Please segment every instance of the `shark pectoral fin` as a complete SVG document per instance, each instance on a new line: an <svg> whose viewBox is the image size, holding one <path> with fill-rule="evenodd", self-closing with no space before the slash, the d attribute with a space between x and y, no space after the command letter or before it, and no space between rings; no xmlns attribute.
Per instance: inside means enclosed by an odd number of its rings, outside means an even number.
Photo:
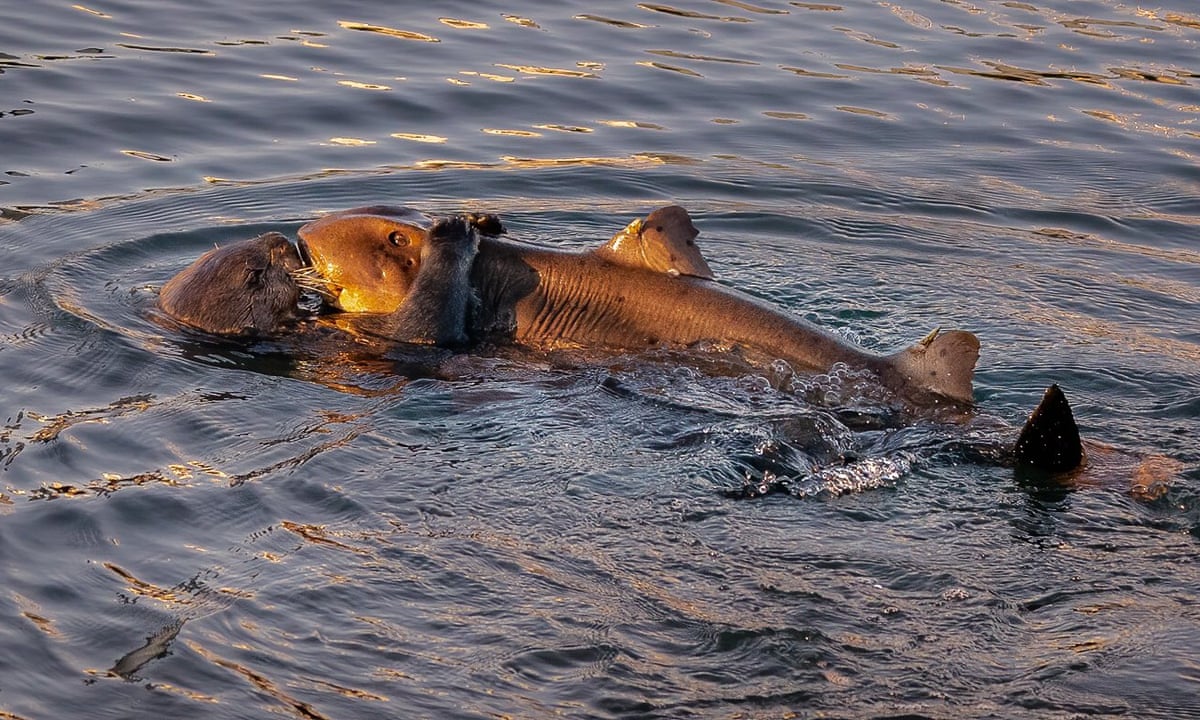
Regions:
<svg viewBox="0 0 1200 720"><path fill-rule="evenodd" d="M596 251L599 255L619 264L643 268L676 276L685 275L713 280L714 275L695 242L695 237L699 234L686 210L679 206L668 206L653 211L645 219L636 219L612 237L606 245Z"/></svg>
<svg viewBox="0 0 1200 720"><path fill-rule="evenodd" d="M1050 473L1061 473L1073 470L1082 464L1085 456L1078 429L1070 406L1064 394L1055 383L1046 390L1040 403L1029 416L1014 446L1014 454L1019 468L1039 470Z"/></svg>
<svg viewBox="0 0 1200 720"><path fill-rule="evenodd" d="M968 331L955 330L942 332L938 328L910 347L894 355L890 359L907 384L921 390L932 392L959 403L970 404L973 400L973 373L979 354L980 345L976 336Z"/></svg>

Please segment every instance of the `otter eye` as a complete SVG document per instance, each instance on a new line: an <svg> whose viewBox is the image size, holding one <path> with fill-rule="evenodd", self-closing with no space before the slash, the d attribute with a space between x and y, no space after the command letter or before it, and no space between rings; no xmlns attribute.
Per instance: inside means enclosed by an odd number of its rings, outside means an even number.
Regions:
<svg viewBox="0 0 1200 720"><path fill-rule="evenodd" d="M408 239L401 231L396 230L389 233L388 238L389 243L394 246L397 247L407 246L409 244Z"/></svg>

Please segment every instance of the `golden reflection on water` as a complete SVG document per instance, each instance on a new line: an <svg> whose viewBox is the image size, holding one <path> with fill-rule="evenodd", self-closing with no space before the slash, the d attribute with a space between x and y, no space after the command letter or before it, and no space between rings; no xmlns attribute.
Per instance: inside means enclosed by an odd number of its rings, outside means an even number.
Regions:
<svg viewBox="0 0 1200 720"><path fill-rule="evenodd" d="M345 544L333 538L323 526L300 523L285 520L280 522L281 527L295 534L307 542L323 545L360 555L373 555L370 551Z"/></svg>
<svg viewBox="0 0 1200 720"><path fill-rule="evenodd" d="M820 79L849 79L849 75L838 74L818 71L812 71L798 67L784 66L779 66L779 69L804 77Z"/></svg>
<svg viewBox="0 0 1200 720"><path fill-rule="evenodd" d="M938 86L949 87L953 84L939 76L937 72L925 66L908 65L883 69L864 66L840 63L835 63L835 67L852 72L878 74L890 74L911 76L919 80L925 81ZM850 77L848 76L829 76L833 77Z"/></svg>
<svg viewBox="0 0 1200 720"><path fill-rule="evenodd" d="M745 65L758 66L760 63L748 60L681 52L670 50L658 49L660 50L645 50L649 54L657 55L668 57L691 60Z"/></svg>
<svg viewBox="0 0 1200 720"><path fill-rule="evenodd" d="M585 70L574 70L570 69L528 65L521 65L502 63L496 63L496 66L511 70L520 73L530 75L535 75L558 76L580 78L595 78L599 77L596 73ZM588 66L588 64L582 63L577 64L581 66Z"/></svg>
<svg viewBox="0 0 1200 720"><path fill-rule="evenodd" d="M343 28L350 30L370 32L395 37L402 39L422 42L435 43L442 42L438 38L421 33L393 28L351 21L339 20L338 25Z"/></svg>
<svg viewBox="0 0 1200 720"><path fill-rule="evenodd" d="M1188 16L1173 12L1169 12L1164 15L1158 15L1157 11L1138 8L1138 13L1147 17L1183 27L1200 30L1200 16Z"/></svg>
<svg viewBox="0 0 1200 720"><path fill-rule="evenodd" d="M653 68L678 73L687 76L698 78L705 77L700 73L683 67L671 65L655 61L639 61L635 63L640 66Z"/></svg>
<svg viewBox="0 0 1200 720"><path fill-rule="evenodd" d="M972 17L962 28L939 17L932 8L927 16L897 2L880 2L880 6L904 24L924 34L945 33L972 37L1031 38L1060 28L1090 40L1153 42L1165 32L1178 32L1200 28L1200 19L1192 15L1151 9L1115 7L1112 17L1075 16L1031 3L1015 2L983 7L954 3L949 6ZM966 63L929 64L914 60L895 65L840 62L833 56L826 67L777 64L775 68L803 81L846 80L862 75L896 75L939 87L956 88L969 87L950 78L982 78L1049 88L1058 80L1068 80L1129 94L1128 82L1187 87L1198 73L1176 66L1146 67L1127 62L1100 69L1029 67L994 58L972 58ZM715 0L717 5L745 14L732 16L664 3L642 2L629 6L631 11L721 23L778 22L793 12L840 13L847 9L839 4L792 0L787 7L770 8L746 0ZM479 79L503 84L534 77L601 78L606 62L580 61L575 66L493 61L492 65L503 73L463 69L444 81L464 87ZM661 47L641 49L650 59L627 58L624 62L686 78L705 79L707 73L691 63L759 67L758 61L734 55ZM593 132L589 124L667 130L655 122L573 118L565 122L536 123L528 128L491 126L479 129L485 135L537 139L543 129L575 134ZM1173 137L1200 137L1200 132L1187 126L1142 122L1135 115L1096 105L1073 110L1136 132ZM443 42L441 37L400 27L345 19L336 21L338 28L425 43ZM834 25L829 31L881 48L911 52L920 49L885 36L887 31ZM118 43L119 47L150 52L216 54L205 47L180 47L146 41ZM628 30L653 28L634 19L580 12L572 18ZM890 109L840 103L824 109L886 120L900 119ZM391 134L392 139L439 144L454 142L454 138L416 128ZM486 21L444 15L436 21L450 30L471 31L495 29ZM757 109L765 118L803 120L821 116L808 108ZM325 48L328 33L293 29L278 38ZM320 142L320 146L373 147L380 141L368 136L339 135ZM355 90L389 92L397 89L393 83L341 78L336 84ZM124 149L122 154L154 162L172 162L175 158L140 149ZM502 13L505 23L533 29L543 29L532 17ZM550 164L613 163L613 159L567 157L537 162ZM300 83L304 74L260 73L263 79ZM717 125L736 126L747 118L725 112L711 121ZM200 103L215 102L199 91L177 91L178 97ZM78 3L71 8L97 18L112 19L106 13ZM212 40L215 45L270 43L263 40ZM690 30L703 36L712 34L693 26ZM1189 112L1190 105L1178 105L1178 112ZM126 31L123 36L131 39L143 37ZM528 158L515 162L529 168ZM426 166L440 162L428 159ZM1064 50L1076 50L1060 43Z"/></svg>
<svg viewBox="0 0 1200 720"><path fill-rule="evenodd" d="M883 119L892 119L892 116L886 113L872 109L853 106L837 106L834 108L840 111Z"/></svg>
<svg viewBox="0 0 1200 720"><path fill-rule="evenodd" d="M45 416L31 411L27 413L30 418L44 425L29 438L31 442L47 443L57 440L63 432L80 424L89 423L107 424L112 420L125 415L144 412L155 404L153 395L145 394L121 398L104 407L81 410L71 410L52 416Z"/></svg>
<svg viewBox="0 0 1200 720"><path fill-rule="evenodd" d="M389 86L371 83L365 83L357 81L347 80L338 80L337 84L357 89L361 89L381 91L387 91L393 89Z"/></svg>
<svg viewBox="0 0 1200 720"><path fill-rule="evenodd" d="M516 78L511 76L491 73L483 73L475 71L465 71L459 71L460 75L476 77L489 80L496 82L507 83L515 82Z"/></svg>
<svg viewBox="0 0 1200 720"><path fill-rule="evenodd" d="M164 46L153 46L129 43L115 43L118 47L122 47L128 49L153 52L174 53L204 55L212 56L216 54L212 51L198 48L191 48Z"/></svg>
<svg viewBox="0 0 1200 720"><path fill-rule="evenodd" d="M845 9L841 6L832 4L816 3L794 1L789 3L791 5L801 9L822 12L839 12Z"/></svg>
<svg viewBox="0 0 1200 720"><path fill-rule="evenodd" d="M98 17L108 19L112 19L112 16L106 13L78 4L73 4L72 8L92 15Z"/></svg>
<svg viewBox="0 0 1200 720"><path fill-rule="evenodd" d="M617 128L633 128L657 130L667 130L664 126L654 123L640 121L626 120L608 120L602 119L597 121L599 124Z"/></svg>
<svg viewBox="0 0 1200 720"><path fill-rule="evenodd" d="M1149 331L1130 327L1128 323L1107 320L1093 315L1070 311L1059 307L1049 310L1030 306L1023 309L1022 316L1027 322L1036 322L1043 325L1059 327L1072 333L1075 339L1086 337L1095 340L1107 340L1130 354L1156 354L1193 364L1200 363L1200 347L1194 343L1156 334Z"/></svg>
<svg viewBox="0 0 1200 720"><path fill-rule="evenodd" d="M538 124L533 126L540 129L572 133L590 133L594 132L593 129L580 126L569 126L553 124Z"/></svg>
<svg viewBox="0 0 1200 720"><path fill-rule="evenodd" d="M935 24L928 18L916 12L888 2L880 2L882 6L888 8L894 15L913 27L922 30L932 30Z"/></svg>
<svg viewBox="0 0 1200 720"><path fill-rule="evenodd" d="M518 137L542 137L541 133L531 131L512 129L490 128L482 128L481 131L485 134Z"/></svg>
<svg viewBox="0 0 1200 720"><path fill-rule="evenodd" d="M573 17L574 19L598 22L614 26L615 27L629 29L642 29L650 26L628 21L614 19L592 14L580 14Z"/></svg>
<svg viewBox="0 0 1200 720"><path fill-rule="evenodd" d="M441 144L447 142L448 138L441 136L427 134L407 133L391 133L390 137L416 142L435 144Z"/></svg>
<svg viewBox="0 0 1200 720"><path fill-rule="evenodd" d="M176 588L166 588L141 580L128 571L113 562L103 562L102 566L122 579L126 585L126 591L131 595L151 598L172 605L184 607L194 604L197 600L188 592L179 593ZM236 593L242 597L251 597L244 593Z"/></svg>
<svg viewBox="0 0 1200 720"><path fill-rule="evenodd" d="M438 20L443 24L453 28L470 30L487 29L490 27L485 23L475 22L447 17L443 17Z"/></svg>
<svg viewBox="0 0 1200 720"><path fill-rule="evenodd" d="M41 631L51 637L58 638L62 637L61 633L55 628L51 619L47 617L40 606L17 593L10 593L10 597L20 609L22 615L29 620Z"/></svg>
<svg viewBox="0 0 1200 720"><path fill-rule="evenodd" d="M702 160L686 156L667 153L636 153L629 156L594 156L543 158L522 157L507 155L501 157L499 162L481 162L435 159L420 160L408 167L433 170L450 169L484 170L511 169L515 170L575 166L616 167L632 168L661 165L688 165L701 164Z"/></svg>
<svg viewBox="0 0 1200 720"><path fill-rule="evenodd" d="M520 16L508 14L503 14L502 17L508 22L532 29L541 29L541 27L534 21L532 19Z"/></svg>
<svg viewBox="0 0 1200 720"><path fill-rule="evenodd" d="M785 15L790 14L788 10L768 8L751 4L740 0L714 0L715 2L751 12L751 13L771 15Z"/></svg>
<svg viewBox="0 0 1200 720"><path fill-rule="evenodd" d="M194 469L219 480L225 480L228 476L204 462L192 460L184 464L173 463L168 465L166 470L155 469L128 476L103 471L99 478L75 483L48 482L37 488L26 492L16 492L32 500L43 500L76 497L106 496L126 488L149 485L160 485L170 487L186 487L195 476Z"/></svg>
<svg viewBox="0 0 1200 720"><path fill-rule="evenodd" d="M903 49L902 46L896 43L879 39L868 33L859 31L855 31L848 28L835 28L849 37L863 42L885 48L898 50Z"/></svg>
<svg viewBox="0 0 1200 720"><path fill-rule="evenodd" d="M1082 113L1089 116L1114 123L1126 129L1144 133L1157 134L1169 137L1174 137L1182 135L1197 137L1200 133L1191 130L1181 131L1177 129L1159 124L1139 121L1132 117L1103 110L1082 109Z"/></svg>
<svg viewBox="0 0 1200 720"><path fill-rule="evenodd" d="M242 664L222 657L204 647L197 642L189 640L185 643L192 651L215 665L231 671L242 677L264 694L290 710L295 716L312 720L327 720L326 716L320 713L311 705L296 699L282 690L266 675Z"/></svg>
<svg viewBox="0 0 1200 720"><path fill-rule="evenodd" d="M648 3L638 3L637 7L646 10L691 19L713 20L722 22L745 23L751 22L749 19L736 16L721 16L681 9L673 6Z"/></svg>
<svg viewBox="0 0 1200 720"><path fill-rule="evenodd" d="M158 162L171 162L172 158L167 157L143 151L127 149L124 149L119 152L125 155L136 158Z"/></svg>

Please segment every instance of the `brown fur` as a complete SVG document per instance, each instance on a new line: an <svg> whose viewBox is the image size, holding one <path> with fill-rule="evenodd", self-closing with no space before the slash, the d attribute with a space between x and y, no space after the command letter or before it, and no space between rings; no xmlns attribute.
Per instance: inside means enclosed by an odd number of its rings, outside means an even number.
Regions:
<svg viewBox="0 0 1200 720"><path fill-rule="evenodd" d="M210 250L164 285L158 297L158 308L176 320L194 328L218 335L267 335L279 332L297 319L300 288L291 273L303 266L300 256L284 236L278 233L267 233L257 237Z"/></svg>

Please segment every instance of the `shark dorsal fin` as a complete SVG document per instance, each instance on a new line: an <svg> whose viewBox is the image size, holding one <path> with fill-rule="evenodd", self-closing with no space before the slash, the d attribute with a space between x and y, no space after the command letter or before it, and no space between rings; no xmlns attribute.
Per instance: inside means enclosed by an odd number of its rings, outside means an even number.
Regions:
<svg viewBox="0 0 1200 720"><path fill-rule="evenodd" d="M1076 469L1084 462L1084 453L1077 426L1070 406L1064 394L1056 383L1046 390L1042 400L1029 416L1014 447L1018 467L1035 469L1050 473L1063 473Z"/></svg>
<svg viewBox="0 0 1200 720"><path fill-rule="evenodd" d="M595 252L612 262L629 266L646 268L658 272L664 272L673 276L686 275L712 280L714 275L695 242L695 237L699 234L686 210L679 206L668 206L655 210L643 219L636 219L612 237L606 245Z"/></svg>

